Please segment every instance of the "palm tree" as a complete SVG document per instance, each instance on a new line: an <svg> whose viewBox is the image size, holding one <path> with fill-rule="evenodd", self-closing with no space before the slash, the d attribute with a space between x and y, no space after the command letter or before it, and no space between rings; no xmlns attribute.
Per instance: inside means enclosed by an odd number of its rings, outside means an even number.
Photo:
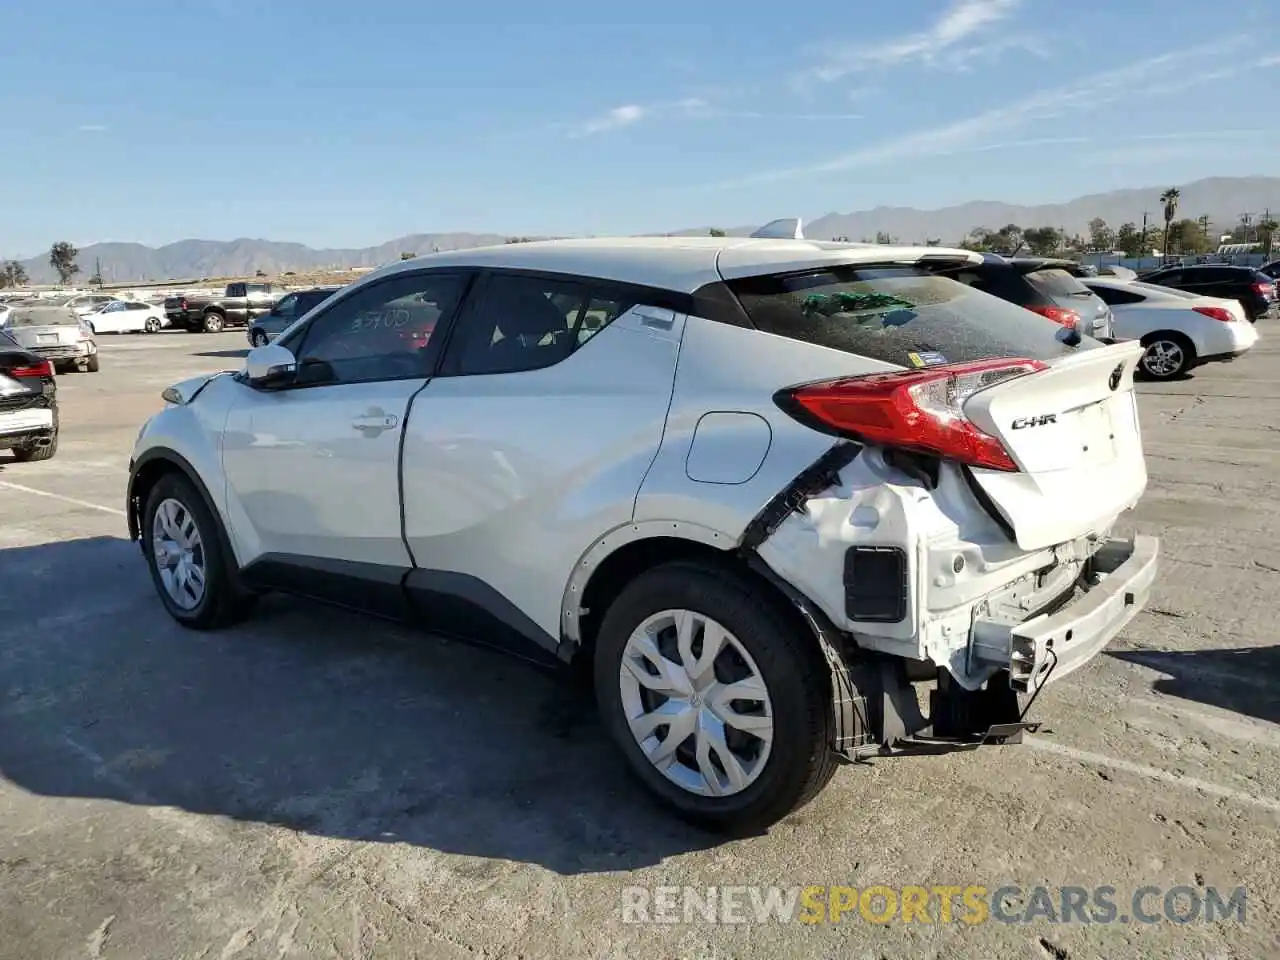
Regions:
<svg viewBox="0 0 1280 960"><path fill-rule="evenodd" d="M1165 224L1163 252L1166 257L1169 253L1170 227L1176 215L1180 196L1180 190L1174 186L1165 190L1160 196L1160 201L1163 206L1163 215Z"/></svg>

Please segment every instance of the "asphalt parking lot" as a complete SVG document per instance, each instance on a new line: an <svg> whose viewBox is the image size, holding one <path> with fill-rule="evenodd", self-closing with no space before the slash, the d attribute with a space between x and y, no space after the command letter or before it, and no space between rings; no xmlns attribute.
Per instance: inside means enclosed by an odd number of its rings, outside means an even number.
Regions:
<svg viewBox="0 0 1280 960"><path fill-rule="evenodd" d="M102 373L61 376L62 446L54 461L26 465L0 460L0 958L153 958L452 957L949 958L1257 958L1280 955L1280 601L1280 341L1262 320L1263 342L1237 363L1203 368L1180 382L1139 387L1151 486L1134 519L1139 529L1162 536L1163 567L1151 604L1103 656L1041 697L1035 714L1046 726L1026 745L844 768L819 799L765 836L725 843L669 820L631 782L597 726L592 704L573 688L497 655L285 598L271 598L245 627L194 635L173 625L156 600L138 549L127 541L122 505L130 446L165 385L195 373L239 366L244 334L102 337ZM840 924L624 924L620 907L624 887L686 886L926 885L1115 886L1121 904L1139 887L1248 890L1244 923L871 923L852 912Z"/></svg>

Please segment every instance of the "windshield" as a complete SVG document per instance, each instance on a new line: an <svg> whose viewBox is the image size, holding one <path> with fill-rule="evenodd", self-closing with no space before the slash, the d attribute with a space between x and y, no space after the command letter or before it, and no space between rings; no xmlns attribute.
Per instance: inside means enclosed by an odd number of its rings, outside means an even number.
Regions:
<svg viewBox="0 0 1280 960"><path fill-rule="evenodd" d="M861 267L847 266L797 274L750 277L728 283L754 324L761 330L905 367L914 367L1004 357L1051 359L1099 345L1091 339L1078 339L1072 331L1021 307L948 279L911 267Z"/></svg>
<svg viewBox="0 0 1280 960"><path fill-rule="evenodd" d="M51 307L43 306L38 308L17 308L7 317L6 326L12 328L58 325L78 325L80 320L73 310L63 307Z"/></svg>

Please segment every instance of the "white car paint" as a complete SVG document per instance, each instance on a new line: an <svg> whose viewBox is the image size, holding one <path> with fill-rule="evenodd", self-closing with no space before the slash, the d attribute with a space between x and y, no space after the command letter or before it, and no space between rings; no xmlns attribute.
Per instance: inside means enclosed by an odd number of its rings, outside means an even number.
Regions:
<svg viewBox="0 0 1280 960"><path fill-rule="evenodd" d="M594 573L622 548L640 541L685 541L733 554L763 508L837 441L783 410L774 396L783 387L830 378L906 372L901 365L719 319L700 296L728 280L860 264L921 264L930 258L979 259L967 251L758 238L633 238L532 243L442 253L383 268L346 288L268 346L251 351L246 370L275 369L310 326L382 281L445 268L515 269L639 285L692 305L687 311L640 301L554 365L512 373L421 377L279 389L258 388L243 375L193 379L166 391L167 407L144 424L133 452L136 463L180 457L207 491L239 569L280 557L303 558L314 567L359 569L385 587L420 572L459 597L481 585L507 622L524 621L549 650L574 651L583 637L584 595ZM868 444L799 510L783 516L757 550L766 567L861 648L933 663L970 691L1005 669L1025 690L1066 675L1098 652L1140 610L1156 570L1155 541L1110 539L1111 526L1143 495L1147 480L1132 382L1141 348L1134 343L1063 345L1057 325L949 280L925 276L987 317L1006 311L1049 358L1032 371L978 388L963 401L963 414L1012 458L1008 470L968 468L942 458L933 482L907 469L888 446ZM855 546L902 549L908 613L893 623L867 622L850 617L843 571L846 555ZM1122 559L1087 584L1091 591L1050 616L1027 617L1084 575L1089 557L1102 549ZM1076 493L1086 482L1097 493L1082 505Z"/></svg>
<svg viewBox="0 0 1280 960"><path fill-rule="evenodd" d="M1088 278L1082 282L1101 295L1113 291L1132 297L1142 297L1141 301L1134 303L1112 303L1117 337L1136 340L1166 332L1176 332L1188 338L1194 347L1196 364L1237 356L1251 348L1259 340L1256 326L1248 321L1241 305L1235 300L1207 297L1150 284L1102 278ZM1229 323L1195 311L1197 307L1214 307L1227 310L1233 318Z"/></svg>
<svg viewBox="0 0 1280 960"><path fill-rule="evenodd" d="M96 334L107 333L138 333L148 331L148 323L155 331L167 326L168 322L162 306L138 301L116 300L104 305L101 309L82 315L83 320L90 325Z"/></svg>

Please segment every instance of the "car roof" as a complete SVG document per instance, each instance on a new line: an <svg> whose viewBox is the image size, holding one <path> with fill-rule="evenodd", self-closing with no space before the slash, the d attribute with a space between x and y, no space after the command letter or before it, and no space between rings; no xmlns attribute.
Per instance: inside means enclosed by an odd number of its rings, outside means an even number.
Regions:
<svg viewBox="0 0 1280 960"><path fill-rule="evenodd" d="M950 248L896 246L785 239L697 237L630 237L557 240L507 244L430 254L390 265L368 275L370 279L423 269L452 266L519 269L591 277L689 294L708 284L725 279L816 268L834 264L879 263L915 263L928 259L980 262L979 254Z"/></svg>

